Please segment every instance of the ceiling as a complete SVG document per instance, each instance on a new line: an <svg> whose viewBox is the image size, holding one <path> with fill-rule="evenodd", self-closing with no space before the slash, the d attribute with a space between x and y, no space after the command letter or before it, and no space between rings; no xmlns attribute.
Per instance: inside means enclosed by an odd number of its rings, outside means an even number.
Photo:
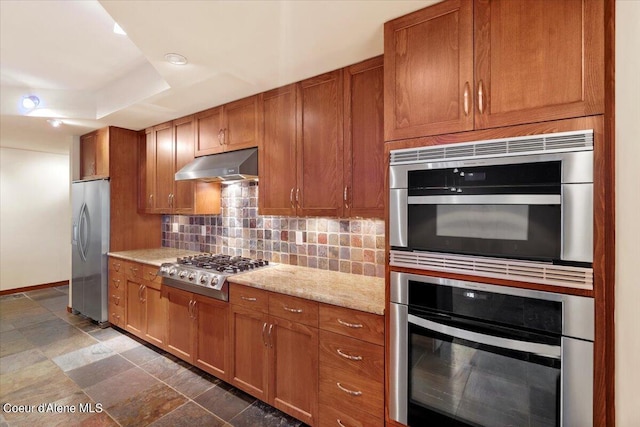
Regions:
<svg viewBox="0 0 640 427"><path fill-rule="evenodd" d="M186 115L348 65L381 54L383 50L383 22L434 3L438 0L337 0L165 1L133 0L46 0L40 1L0 0L0 142L2 146L55 152L68 150L71 138L108 125L137 130ZM19 103L24 95L37 95L41 101L34 111L25 111ZM165 53L179 53L187 57L188 64L180 66L169 64L164 58ZM113 30L114 20L127 32L126 36L115 34ZM52 118L63 119L62 127L52 128L47 121Z"/></svg>

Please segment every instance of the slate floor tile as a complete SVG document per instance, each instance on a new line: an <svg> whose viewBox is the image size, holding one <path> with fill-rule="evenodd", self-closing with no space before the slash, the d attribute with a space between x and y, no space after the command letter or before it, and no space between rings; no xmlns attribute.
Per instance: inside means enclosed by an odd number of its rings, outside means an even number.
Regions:
<svg viewBox="0 0 640 427"><path fill-rule="evenodd" d="M160 383L110 408L108 412L117 422L124 426L145 426L157 420L182 405L188 400L185 397L166 385Z"/></svg>
<svg viewBox="0 0 640 427"><path fill-rule="evenodd" d="M198 396L193 400L208 410L226 421L230 420L236 416L252 404L256 399L239 390L232 387L225 383L221 382L219 384Z"/></svg>
<svg viewBox="0 0 640 427"><path fill-rule="evenodd" d="M88 387L128 370L132 369L135 366L130 362L118 355L114 355L66 372L66 374L82 388Z"/></svg>
<svg viewBox="0 0 640 427"><path fill-rule="evenodd" d="M148 389L160 383L157 379L138 367L134 367L121 373L112 376L84 389L85 391L95 402L102 404L103 408L107 409Z"/></svg>
<svg viewBox="0 0 640 427"><path fill-rule="evenodd" d="M204 409L200 406L190 401L154 422L149 427L182 427L205 426L212 427L223 426L225 422Z"/></svg>

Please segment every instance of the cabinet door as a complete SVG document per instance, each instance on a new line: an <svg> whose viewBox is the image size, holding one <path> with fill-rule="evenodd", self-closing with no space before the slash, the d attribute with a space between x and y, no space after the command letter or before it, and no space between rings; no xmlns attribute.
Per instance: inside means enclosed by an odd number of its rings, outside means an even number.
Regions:
<svg viewBox="0 0 640 427"><path fill-rule="evenodd" d="M110 141L109 128L107 127L96 130L96 150L95 154L96 158L96 166L95 175L101 177L108 177L110 174L109 164L110 158Z"/></svg>
<svg viewBox="0 0 640 427"><path fill-rule="evenodd" d="M383 57L381 56L345 69L344 149L344 179L343 194L344 208L343 217L384 217L385 184L384 127Z"/></svg>
<svg viewBox="0 0 640 427"><path fill-rule="evenodd" d="M437 4L386 23L384 29L384 59L385 93L384 127L385 141L471 130L473 125L473 13L471 0L453 0Z"/></svg>
<svg viewBox="0 0 640 427"><path fill-rule="evenodd" d="M224 380L228 379L229 368L228 370L229 363L228 359L229 353L229 329L228 325L229 315L229 303L195 295L194 315L196 324L197 335L195 356L194 361L195 365L216 376Z"/></svg>
<svg viewBox="0 0 640 427"><path fill-rule="evenodd" d="M196 157L205 155L214 154L222 152L224 148L223 141L222 107L217 107L196 114L195 119L196 131L195 150L194 154Z"/></svg>
<svg viewBox="0 0 640 427"><path fill-rule="evenodd" d="M166 350L186 361L192 361L195 347L195 340L193 316L193 294L185 291L167 286L162 286L162 293L166 300L167 307L166 311L167 313L166 320L167 324L166 331Z"/></svg>
<svg viewBox="0 0 640 427"><path fill-rule="evenodd" d="M482 128L551 120L603 113L604 74L604 2L588 0L568 0L558 1L536 0L519 1L505 0L480 0L475 2L475 65L477 108L475 118L477 128ZM482 103L478 98L482 90Z"/></svg>
<svg viewBox="0 0 640 427"><path fill-rule="evenodd" d="M96 175L96 160L97 138L97 132L93 132L80 136L80 179L84 179Z"/></svg>
<svg viewBox="0 0 640 427"><path fill-rule="evenodd" d="M152 127L145 130L145 148L144 171L145 175L144 186L144 199L142 203L144 207L144 211L148 213L153 213L155 209L155 200L157 199L155 187L156 187L156 151L155 134Z"/></svg>
<svg viewBox="0 0 640 427"><path fill-rule="evenodd" d="M310 425L317 425L318 406L318 329L295 322L271 316L270 322L275 328L267 335L272 358L271 366L272 370L269 402L275 407Z"/></svg>
<svg viewBox="0 0 640 427"><path fill-rule="evenodd" d="M224 125L223 130L224 150L229 151L259 146L258 145L259 121L258 96L253 96L233 102L223 106L224 114Z"/></svg>
<svg viewBox="0 0 640 427"><path fill-rule="evenodd" d="M155 180L155 207L154 211L157 213L170 213L172 209L175 167L173 128L171 122L153 127L155 147L155 171L156 175Z"/></svg>
<svg viewBox="0 0 640 427"><path fill-rule="evenodd" d="M149 342L157 346L161 347L165 341L166 323L167 318L166 307L166 299L162 298L160 289L145 285L143 289L143 298L146 306L145 331L144 329L145 334L144 338Z"/></svg>
<svg viewBox="0 0 640 427"><path fill-rule="evenodd" d="M260 181L258 201L261 215L273 215L294 216L296 212L295 202L296 172L296 85L290 85L285 87L273 90L262 94L263 128L259 151L259 177Z"/></svg>
<svg viewBox="0 0 640 427"><path fill-rule="evenodd" d="M140 337L144 336L145 322L146 315L145 310L145 305L143 301L143 289L141 281L137 281L127 277L126 282L126 330Z"/></svg>
<svg viewBox="0 0 640 427"><path fill-rule="evenodd" d="M178 171L194 159L194 150L195 128L193 116L184 118L173 121L175 141L175 165L174 172ZM174 177L174 184L173 209L175 213L182 214L193 213L194 209L194 201L195 185L193 181L175 181Z"/></svg>
<svg viewBox="0 0 640 427"><path fill-rule="evenodd" d="M297 187L295 196L298 204L298 216L310 215L339 217L342 212L343 154L343 92L342 69L300 82L298 87L297 104L298 113L297 118L298 139L297 146Z"/></svg>
<svg viewBox="0 0 640 427"><path fill-rule="evenodd" d="M267 402L268 356L267 338L268 330L268 316L263 313L232 304L231 309L230 329L231 351L231 365L230 380L232 384L263 401Z"/></svg>

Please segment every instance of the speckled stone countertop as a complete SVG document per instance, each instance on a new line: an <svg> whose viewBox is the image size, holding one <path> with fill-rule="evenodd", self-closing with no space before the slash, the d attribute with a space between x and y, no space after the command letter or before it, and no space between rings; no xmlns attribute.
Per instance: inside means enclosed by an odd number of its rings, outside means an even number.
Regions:
<svg viewBox="0 0 640 427"><path fill-rule="evenodd" d="M156 248L152 249L144 249L124 251L114 252L109 252L108 255L114 257L136 262L159 266L163 263L168 262L176 262L176 258L192 255L197 255L201 253L182 249L166 248Z"/></svg>
<svg viewBox="0 0 640 427"><path fill-rule="evenodd" d="M303 298L380 315L384 314L384 279L317 269L281 264L276 264L269 267L235 275L228 281L262 289Z"/></svg>
<svg viewBox="0 0 640 427"><path fill-rule="evenodd" d="M384 291L385 287L383 278L371 277L283 264L273 264L268 267L234 275L230 282L303 298L380 315L384 314ZM109 256L142 263L158 266L165 262L175 262L177 257L196 255L200 252L169 248L156 248L115 252L109 252Z"/></svg>

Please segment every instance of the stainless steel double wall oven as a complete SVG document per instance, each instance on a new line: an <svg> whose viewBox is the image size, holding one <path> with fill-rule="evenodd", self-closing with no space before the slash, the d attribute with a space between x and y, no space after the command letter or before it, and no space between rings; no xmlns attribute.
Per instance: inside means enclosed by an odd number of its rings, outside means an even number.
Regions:
<svg viewBox="0 0 640 427"><path fill-rule="evenodd" d="M592 280L593 226L593 131L581 131L391 151L390 165L390 327L389 412L392 419L411 426L568 426L587 427L592 425L594 312L593 298L505 286L394 271L394 267L453 272L536 283L587 288Z"/></svg>

